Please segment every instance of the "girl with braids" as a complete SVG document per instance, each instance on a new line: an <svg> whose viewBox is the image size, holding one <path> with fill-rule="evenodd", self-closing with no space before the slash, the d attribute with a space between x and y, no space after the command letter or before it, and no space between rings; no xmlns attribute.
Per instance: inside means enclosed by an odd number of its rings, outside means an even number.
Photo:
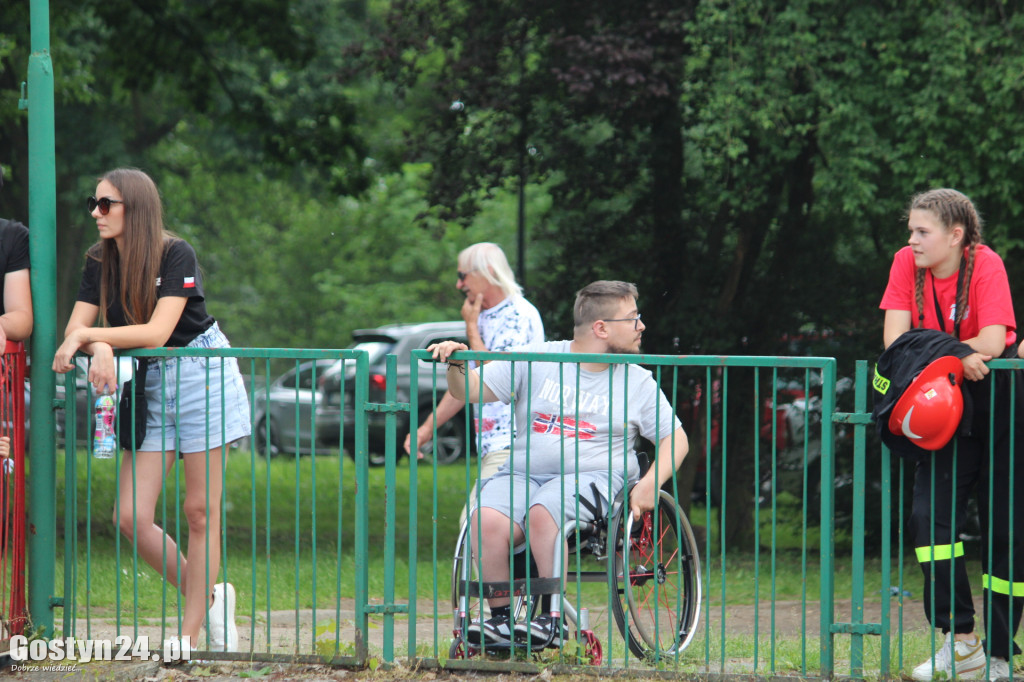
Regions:
<svg viewBox="0 0 1024 682"><path fill-rule="evenodd" d="M193 649L236 650L238 634L234 622L235 591L229 583L214 584L219 572L222 486L227 444L249 434L249 404L235 358L184 357L150 360L151 368L135 377L145 383L146 421L141 443L125 450L121 462L114 522L125 536L133 540L141 557L184 595L184 611L180 625L183 647L188 641ZM112 348L194 347L224 348L230 345L206 309L201 274L193 247L164 229L160 194L150 177L138 169L116 169L103 175L87 205L96 223L100 240L87 251L78 297L52 368L62 374L74 369L74 355L80 350L92 356L88 377L98 393L111 392L118 382ZM181 452L185 483L184 513L188 524L188 555L183 557L174 539L155 523L155 510L164 479ZM205 619L209 638L199 635ZM103 326L93 327L98 318Z"/></svg>
<svg viewBox="0 0 1024 682"><path fill-rule="evenodd" d="M1017 372L990 373L985 363L995 357L1017 357L1015 319L1005 267L1000 257L982 242L982 221L969 198L954 189L936 189L914 196L908 211L909 244L896 253L881 306L885 311L884 342L887 349L900 335L917 326L949 333L976 351L963 358L965 402L973 402L973 418L966 413L958 435L947 446L916 462L911 523L912 537L925 577L924 608L929 621L947 636L934 655L913 670L913 679L920 681L952 677L954 664L957 677L998 679L1010 676L1012 655L1021 651L1012 641L1020 622L1024 588L1024 552L1020 552L1024 530L1024 491L1024 466L1024 459L1012 470L1010 398ZM983 589L988 641L975 634L974 605L960 533L971 491L977 493L983 533L983 575L979 576ZM1024 442L1024 432L1016 431L1016 442ZM956 500L956 524L951 523Z"/></svg>

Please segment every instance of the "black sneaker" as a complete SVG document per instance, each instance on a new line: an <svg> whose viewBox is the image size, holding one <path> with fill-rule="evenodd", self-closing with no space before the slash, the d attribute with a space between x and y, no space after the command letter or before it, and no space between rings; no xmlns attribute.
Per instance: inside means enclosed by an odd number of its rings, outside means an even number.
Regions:
<svg viewBox="0 0 1024 682"><path fill-rule="evenodd" d="M528 641L533 648L542 648L547 646L559 647L569 639L567 630L561 622L550 615L545 613L529 623L515 623L515 636L517 641L523 643Z"/></svg>
<svg viewBox="0 0 1024 682"><path fill-rule="evenodd" d="M466 631L466 640L472 644L483 646L498 644L508 644L511 640L510 620L508 616L495 616L483 621L475 620L468 625Z"/></svg>

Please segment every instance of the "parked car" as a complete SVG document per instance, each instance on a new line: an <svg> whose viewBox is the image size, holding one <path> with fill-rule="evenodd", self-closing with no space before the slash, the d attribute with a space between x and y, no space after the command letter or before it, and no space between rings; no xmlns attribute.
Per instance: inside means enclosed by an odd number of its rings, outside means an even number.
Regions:
<svg viewBox="0 0 1024 682"><path fill-rule="evenodd" d="M313 418L315 414L315 406L319 399L315 384L323 372L335 364L336 360L321 359L302 362L296 367L284 373L264 389L253 390L254 431L252 435L257 453L275 455L282 453L309 454L313 448ZM318 420L316 427L321 428Z"/></svg>
<svg viewBox="0 0 1024 682"><path fill-rule="evenodd" d="M417 402L420 422L433 410L432 391L434 363L419 361L419 392L411 397L410 352L446 340L466 341L464 320L411 324L399 324L354 331L352 348L369 351L369 403L384 403L386 386L386 356L390 354L398 356L396 383L396 401L401 402ZM338 361L324 373L320 383L322 400L317 409L318 440L321 444L332 447L339 446L343 425L346 450L351 454L355 431L354 392L355 362ZM451 463L466 455L466 422L464 412L460 412L438 429L437 448L438 463ZM381 412L367 411L370 462L375 465L384 464L385 413ZM398 456L404 453L402 446L409 431L408 413L399 412L397 434ZM436 400L440 400L447 388L445 372L438 371Z"/></svg>

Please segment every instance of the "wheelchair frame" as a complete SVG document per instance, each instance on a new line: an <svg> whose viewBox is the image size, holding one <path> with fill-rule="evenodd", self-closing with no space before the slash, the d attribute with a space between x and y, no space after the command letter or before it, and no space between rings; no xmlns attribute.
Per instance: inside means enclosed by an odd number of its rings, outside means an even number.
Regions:
<svg viewBox="0 0 1024 682"><path fill-rule="evenodd" d="M561 624L561 615L572 622L583 656L596 666L604 660L600 640L590 628L588 608L578 607L562 593L563 546L568 542L571 552L587 551L600 561L612 562L604 571L569 571L564 582L614 582L613 614L618 628L634 657L654 661L677 657L693 640L699 620L702 588L697 544L685 513L669 493L660 490L656 516L647 511L638 524L626 502L625 490L618 496L607 517L591 522L571 521L563 525L555 547L555 577L549 578L525 577L527 542L513 550L513 573L510 581L486 582L473 577L469 520L462 525L452 563L452 604L455 622L449 658L469 658L486 648L466 638L465 633L474 609L482 620L483 597L510 596L512 623L532 620L539 606L537 596L551 594L550 614ZM488 651L517 648L532 652L546 647L527 642L516 642L515 638L507 644L485 646ZM579 546L572 545L579 527ZM470 599L478 599L472 607Z"/></svg>

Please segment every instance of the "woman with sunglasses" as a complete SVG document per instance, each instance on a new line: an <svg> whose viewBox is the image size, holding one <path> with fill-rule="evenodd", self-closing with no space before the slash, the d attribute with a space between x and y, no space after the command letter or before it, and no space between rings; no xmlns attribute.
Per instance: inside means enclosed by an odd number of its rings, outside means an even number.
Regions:
<svg viewBox="0 0 1024 682"><path fill-rule="evenodd" d="M146 420L142 442L123 452L114 521L122 533L134 541L140 556L184 595L184 610L179 635L189 637L192 649L237 650L237 631L234 624L234 590L229 583L218 584L221 506L226 445L250 433L248 401L235 358L182 357L156 360L145 374ZM100 240L87 251L78 297L53 364L54 372L64 373L74 369L74 355L80 350L92 356L88 378L99 393L112 391L118 380L112 349L167 347L227 348L230 344L206 309L201 275L195 252L189 244L164 229L160 195L152 179L139 169L115 169L102 176L87 206L96 222ZM183 506L188 525L188 557L182 556L174 539L155 523L155 508L165 477L178 457L181 452L186 490ZM199 636L206 619L209 639Z"/></svg>

